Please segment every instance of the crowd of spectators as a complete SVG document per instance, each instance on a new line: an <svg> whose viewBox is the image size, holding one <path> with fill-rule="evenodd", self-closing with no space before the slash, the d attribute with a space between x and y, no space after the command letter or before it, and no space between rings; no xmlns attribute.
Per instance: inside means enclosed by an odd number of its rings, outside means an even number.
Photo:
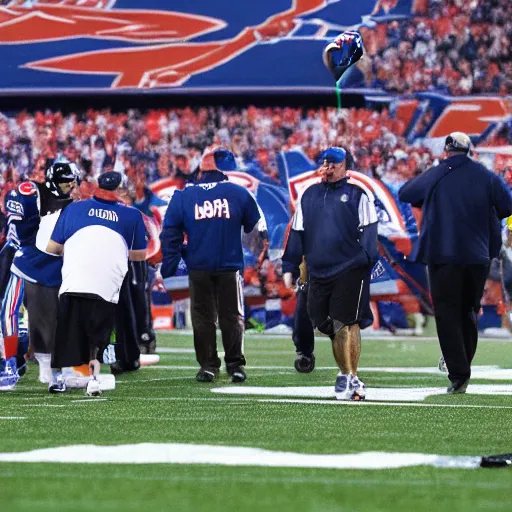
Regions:
<svg viewBox="0 0 512 512"><path fill-rule="evenodd" d="M420 4L412 18L378 25L373 29L362 29L367 54L372 58L360 60L367 87L376 87L402 94L433 90L454 95L489 93L503 95L512 94L512 2L504 0L429 0Z"/></svg>
<svg viewBox="0 0 512 512"><path fill-rule="evenodd" d="M307 110L296 108L257 108L252 106L244 109L219 107L167 109L141 111L136 109L118 113L107 110L92 110L64 115L60 112L51 111L31 113L23 112L10 115L0 113L0 185L13 184L27 178L42 180L46 160L62 157L79 164L86 174L87 181L93 181L101 172L114 169L124 172L136 187L142 188L161 178L169 177L186 181L197 167L203 150L214 143L231 149L237 157L239 168L251 172L262 180L277 185L281 183L276 158L279 151L300 148L312 159L322 149L331 145L347 147L355 157L358 169L371 175L393 181L405 180L427 168L433 161L430 151L425 148L408 146L403 136L404 124L384 110L380 112L364 109L348 109L322 108Z"/></svg>

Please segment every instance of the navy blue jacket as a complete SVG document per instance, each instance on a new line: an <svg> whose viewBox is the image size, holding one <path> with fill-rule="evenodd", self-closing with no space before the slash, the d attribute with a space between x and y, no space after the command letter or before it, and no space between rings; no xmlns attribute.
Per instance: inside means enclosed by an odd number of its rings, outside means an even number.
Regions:
<svg viewBox="0 0 512 512"><path fill-rule="evenodd" d="M250 233L261 220L261 231L267 232L263 216L253 195L246 189L229 181L226 175L218 171L201 172L201 181L187 185L185 189L174 192L165 215L161 237L163 258L161 270L162 277L169 277L175 274L182 254L189 270L224 271L243 271L243 256L241 236L243 228L246 233ZM185 233L187 237L186 249L182 252Z"/></svg>
<svg viewBox="0 0 512 512"><path fill-rule="evenodd" d="M47 187L43 184L25 180L5 197L5 207L8 217L8 243L17 249L11 269L13 273L31 282L50 287L59 287L62 281L61 271L63 258L45 252L54 226L61 211L72 202L72 198L59 199L51 193Z"/></svg>
<svg viewBox="0 0 512 512"><path fill-rule="evenodd" d="M503 180L479 163L464 155L454 155L404 185L399 192L399 200L424 209L419 243L415 252L409 258L427 264L485 264L498 255L501 242L499 220L512 215L512 197L508 188Z"/></svg>
<svg viewBox="0 0 512 512"><path fill-rule="evenodd" d="M357 182L345 178L335 183L323 182L310 186L304 193L297 207L283 257L283 272L294 272L305 255L309 276L318 279L329 279L353 268L370 265L377 261L377 216L373 202L373 196L370 191L364 191Z"/></svg>

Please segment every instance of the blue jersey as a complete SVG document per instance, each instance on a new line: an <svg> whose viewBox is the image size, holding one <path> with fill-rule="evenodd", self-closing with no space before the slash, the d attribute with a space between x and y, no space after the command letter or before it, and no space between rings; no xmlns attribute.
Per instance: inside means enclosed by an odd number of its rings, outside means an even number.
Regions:
<svg viewBox="0 0 512 512"><path fill-rule="evenodd" d="M5 207L8 217L8 227L7 242L17 249L11 269L14 274L28 281L51 287L59 287L61 280L62 259L46 252L46 247L51 233L61 211L73 200L69 199L60 199L55 196L42 184L27 181L20 184L17 189L11 191L5 198Z"/></svg>
<svg viewBox="0 0 512 512"><path fill-rule="evenodd" d="M320 183L310 186L304 193L297 207L283 257L283 271L293 273L305 256L309 276L319 279L329 279L353 268L373 265L377 260L377 216L371 192L363 189L359 182L345 178L335 183Z"/></svg>
<svg viewBox="0 0 512 512"><path fill-rule="evenodd" d="M204 173L201 182L189 185L183 190L174 193L167 209L161 235L163 259L161 272L163 277L175 275L181 256L185 232L187 236L187 245L183 255L189 270L226 271L243 270L242 227L246 233L252 232L260 220L264 224L264 218L253 195L246 189L228 181L227 176L218 171L209 171ZM262 227L261 231L267 230Z"/></svg>
<svg viewBox="0 0 512 512"><path fill-rule="evenodd" d="M147 246L146 231L142 216L138 210L113 201L93 198L70 205L61 215L51 236L52 240L64 246L64 263L62 269L62 285L59 293L69 293L95 295L109 302L118 303L119 293L128 268L129 250L144 250Z"/></svg>

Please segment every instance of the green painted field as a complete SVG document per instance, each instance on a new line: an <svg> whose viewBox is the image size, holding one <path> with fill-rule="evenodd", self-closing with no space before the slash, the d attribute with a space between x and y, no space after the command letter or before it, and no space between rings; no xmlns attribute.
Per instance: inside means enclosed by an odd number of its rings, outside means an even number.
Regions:
<svg viewBox="0 0 512 512"><path fill-rule="evenodd" d="M369 389L390 388L390 400L348 404L321 397L280 396L214 393L210 390L233 386L225 374L214 384L195 383L195 364L191 336L163 334L159 338L161 365L118 377L116 391L106 392L100 400L85 398L81 390L74 390L63 396L51 396L37 380L37 368L32 366L13 392L0 394L0 454L71 445L94 445L105 446L146 443L171 443L194 444L250 448L306 454L353 454L372 451L463 456L512 452L512 395L428 395L424 401L412 402L400 398L401 388L447 387L447 378L439 373L423 373L414 367L435 367L440 353L436 341L412 340L364 340L361 367L360 375ZM0 462L1 511L157 511L178 510L238 511L253 510L307 511L449 511L512 510L512 469L450 469L425 466L396 469L365 470L294 467L257 467L240 452L235 466L212 464L96 464L72 463L74 450L68 449L66 463ZM297 374L293 368L294 352L291 342L283 337L247 336L248 382L237 387L308 387L333 386L336 373L328 341L317 342L317 369L310 375ZM482 340L475 364L512 368L512 344ZM512 380L474 379L471 384L512 386ZM404 372L391 372L390 367L411 367ZM116 450L133 457L133 448ZM286 456L277 456L284 463Z"/></svg>

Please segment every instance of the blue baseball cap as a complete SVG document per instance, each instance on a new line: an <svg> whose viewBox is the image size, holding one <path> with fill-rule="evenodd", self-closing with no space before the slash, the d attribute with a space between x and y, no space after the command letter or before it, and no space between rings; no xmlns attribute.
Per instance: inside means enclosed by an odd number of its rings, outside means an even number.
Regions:
<svg viewBox="0 0 512 512"><path fill-rule="evenodd" d="M123 176L120 172L111 171L110 172L106 172L102 174L98 177L98 184L99 188L106 190L113 191L117 189L121 184L123 180Z"/></svg>
<svg viewBox="0 0 512 512"><path fill-rule="evenodd" d="M227 150L222 149L214 151L214 159L217 170L225 172L226 171L233 171L238 170L235 157L233 153Z"/></svg>
<svg viewBox="0 0 512 512"><path fill-rule="evenodd" d="M346 158L346 151L342 148L332 147L319 153L316 158L316 162L319 166L323 165L324 161L327 161L327 163L333 163L338 164L343 162Z"/></svg>

